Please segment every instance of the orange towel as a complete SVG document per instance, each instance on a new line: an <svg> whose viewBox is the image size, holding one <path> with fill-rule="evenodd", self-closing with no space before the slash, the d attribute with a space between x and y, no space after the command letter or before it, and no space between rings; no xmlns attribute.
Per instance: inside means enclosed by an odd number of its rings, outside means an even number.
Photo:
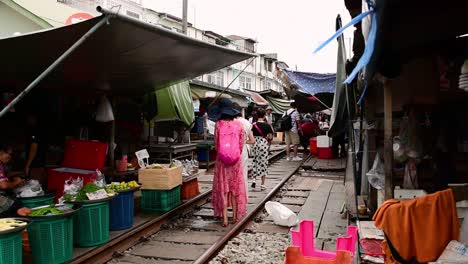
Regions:
<svg viewBox="0 0 468 264"><path fill-rule="evenodd" d="M408 261L413 259L421 263L436 261L451 240L458 240L459 234L459 226L456 208L452 190L448 189L443 191L406 201L390 200L383 203L374 216L375 226L383 230L390 242L402 258ZM383 249L387 259L385 263L395 263L391 255L388 245L384 242Z"/></svg>

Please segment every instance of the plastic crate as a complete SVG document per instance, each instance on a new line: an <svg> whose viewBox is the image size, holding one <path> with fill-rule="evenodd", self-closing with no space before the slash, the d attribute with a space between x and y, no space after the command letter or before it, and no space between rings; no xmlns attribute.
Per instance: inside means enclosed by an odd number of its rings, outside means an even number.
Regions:
<svg viewBox="0 0 468 264"><path fill-rule="evenodd" d="M192 198L198 195L199 193L199 186L197 177L186 182L184 182L181 188L181 199L183 200L187 200Z"/></svg>
<svg viewBox="0 0 468 264"><path fill-rule="evenodd" d="M134 222L134 191L129 191L127 192L120 192L119 195L110 202L110 230L122 230L127 229L132 227Z"/></svg>
<svg viewBox="0 0 468 264"><path fill-rule="evenodd" d="M61 263L65 263L72 259L73 251L73 216L66 216L61 218L43 219L36 219L27 227L29 240L31 248L33 262L37 264Z"/></svg>
<svg viewBox="0 0 468 264"><path fill-rule="evenodd" d="M82 204L82 208L75 214L73 219L76 224L74 226L74 244L79 247L91 247L101 245L106 243L109 239L109 200L104 202L88 203Z"/></svg>
<svg viewBox="0 0 468 264"><path fill-rule="evenodd" d="M23 264L22 257L22 230L21 232L17 232L1 235L0 236L0 263L5 264Z"/></svg>
<svg viewBox="0 0 468 264"><path fill-rule="evenodd" d="M22 203L24 207L31 208L33 208L41 206L49 205L53 204L54 197L54 193L52 193L50 194L38 197L30 197L18 198L21 203Z"/></svg>
<svg viewBox="0 0 468 264"><path fill-rule="evenodd" d="M141 210L146 211L160 213L164 213L180 205L181 201L181 187L179 186L169 190L141 190L142 195L141 200Z"/></svg>

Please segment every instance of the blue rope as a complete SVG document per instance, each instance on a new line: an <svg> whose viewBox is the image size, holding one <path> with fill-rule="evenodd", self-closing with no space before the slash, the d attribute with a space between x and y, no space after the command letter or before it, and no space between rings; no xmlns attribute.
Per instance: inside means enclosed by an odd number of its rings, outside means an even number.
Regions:
<svg viewBox="0 0 468 264"><path fill-rule="evenodd" d="M349 74L348 78L344 81L345 84L349 84L354 80L356 76L360 71L365 68L370 61L370 60L374 51L377 31L377 17L375 11L372 15L372 22L371 27L363 55L362 55L353 71Z"/></svg>
<svg viewBox="0 0 468 264"><path fill-rule="evenodd" d="M357 103L357 105L361 105L363 100L364 100L364 98L366 94L368 88L368 84L366 80L365 82L364 89Z"/></svg>
<svg viewBox="0 0 468 264"><path fill-rule="evenodd" d="M315 50L313 53L315 54L326 46L332 41L341 35L348 27L353 26L358 23L365 17L370 14L374 13L375 11L376 10L373 9L369 10L352 19L349 23L339 29L333 36L328 39L317 48Z"/></svg>

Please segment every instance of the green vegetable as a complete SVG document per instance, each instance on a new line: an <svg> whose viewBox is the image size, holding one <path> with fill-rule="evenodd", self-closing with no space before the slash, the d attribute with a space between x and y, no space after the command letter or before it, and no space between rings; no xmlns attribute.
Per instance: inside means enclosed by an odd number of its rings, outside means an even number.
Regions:
<svg viewBox="0 0 468 264"><path fill-rule="evenodd" d="M81 188L76 197L77 202L78 201L89 200L87 196L85 195L88 193L92 193L102 189L102 188L93 183L88 183L83 187Z"/></svg>
<svg viewBox="0 0 468 264"><path fill-rule="evenodd" d="M57 209L52 205L51 206L44 208L39 209L31 211L32 212L28 215L31 216L40 216L51 215L55 215L63 213L62 211Z"/></svg>

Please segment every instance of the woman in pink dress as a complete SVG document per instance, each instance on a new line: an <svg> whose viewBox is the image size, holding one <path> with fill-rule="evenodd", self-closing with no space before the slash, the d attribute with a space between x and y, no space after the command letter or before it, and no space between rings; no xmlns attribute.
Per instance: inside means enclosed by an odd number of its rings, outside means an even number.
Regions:
<svg viewBox="0 0 468 264"><path fill-rule="evenodd" d="M232 224L236 223L238 219L244 217L246 213L246 205L247 201L245 185L243 173L243 167L241 155L243 147L245 143L244 134L244 129L242 123L234 118L239 114L239 111L233 108L233 103L228 99L221 99L215 111L218 118L215 129L215 146L218 152L216 161L213 181L212 196L211 202L214 208L214 216L219 217L223 219L222 224L225 228L228 224L228 218L227 211L228 207L232 206L233 215ZM232 153L220 153L226 146L235 148L234 155L224 159L225 155L229 155ZM231 162L226 162L229 158Z"/></svg>

